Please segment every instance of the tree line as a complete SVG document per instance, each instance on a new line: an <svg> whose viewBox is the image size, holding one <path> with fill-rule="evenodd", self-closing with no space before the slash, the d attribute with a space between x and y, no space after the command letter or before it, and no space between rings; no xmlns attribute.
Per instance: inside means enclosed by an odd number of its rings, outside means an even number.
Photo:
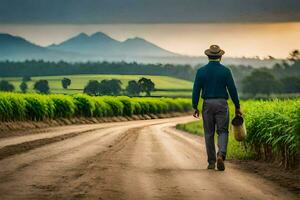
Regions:
<svg viewBox="0 0 300 200"><path fill-rule="evenodd" d="M41 60L37 61L31 60L33 61L16 62L6 61L0 62L0 71L1 77L17 76L26 77L35 76L58 75L87 74L119 74L123 75L127 74L134 75L163 75L193 81L197 70L202 64L194 67L187 65L159 64L139 64L134 62L130 63L120 62L96 62L74 63L70 63L62 61L58 62L47 62ZM243 93L252 96L259 94L264 94L268 95L272 93L300 93L300 55L299 50L295 50L290 53L288 58L282 62L276 64L270 68L265 67L257 69L252 66L236 65L230 65L228 66L232 71L238 90ZM131 88L138 87L136 83L130 82ZM65 84L64 88L68 86L68 80L65 80ZM22 82L22 88L26 90L26 85ZM99 84L95 82L92 84L96 85ZM100 91L104 91L103 87Z"/></svg>
<svg viewBox="0 0 300 200"><path fill-rule="evenodd" d="M151 96L151 92L155 90L155 83L150 79L148 79L143 77L137 81L133 80L128 81L128 84L124 92L121 87L122 83L120 80L116 79L98 81L96 80L90 80L84 88L82 92L94 96L101 96L105 95L114 96L122 95L124 94L130 96L140 96L141 93L145 93L147 96ZM46 80L41 79L34 83L33 89L39 93L48 94L50 93L50 89L49 82ZM15 90L15 86L6 80L0 80L0 91L11 92ZM23 77L21 84L19 86L20 90L24 93L26 93L28 89L27 81L31 81L31 77L25 76L27 77ZM61 80L62 88L67 89L72 83L71 79L67 78L64 78Z"/></svg>
<svg viewBox="0 0 300 200"><path fill-rule="evenodd" d="M269 95L273 93L277 94L284 93L300 93L300 52L297 50L291 52L287 60L282 63L278 63L271 68L272 69L264 68L251 70L251 72L241 80L241 84L240 82L242 92L251 95L249 96L254 96L258 94L264 94Z"/></svg>
<svg viewBox="0 0 300 200"><path fill-rule="evenodd" d="M187 80L193 80L195 70L192 66L188 65L160 64L142 64L134 62L129 63L123 62L85 62L71 63L62 61L58 62L51 62L40 60L28 60L23 62L11 61L0 61L0 71L1 77L8 77L41 76L68 75L81 74L109 74L132 75L152 75L169 76Z"/></svg>

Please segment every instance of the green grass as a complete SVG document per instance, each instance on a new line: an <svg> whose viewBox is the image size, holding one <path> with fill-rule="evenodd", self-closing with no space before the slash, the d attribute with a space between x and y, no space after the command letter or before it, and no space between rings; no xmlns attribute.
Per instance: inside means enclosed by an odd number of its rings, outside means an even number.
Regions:
<svg viewBox="0 0 300 200"><path fill-rule="evenodd" d="M177 129L189 132L190 133L201 136L204 136L203 128L203 124L202 121L197 121L195 122L191 122L184 124L177 124L176 127Z"/></svg>
<svg viewBox="0 0 300 200"><path fill-rule="evenodd" d="M33 92L33 85L35 81L42 79L48 80L50 87L52 93L59 93L70 94L81 93L83 89L89 80L96 80L100 81L106 79L117 79L121 80L122 84L122 88L125 89L127 85L129 80L138 80L143 77L151 79L155 84L156 89L168 89L172 90L177 89L192 89L192 82L166 76L129 75L94 75L81 75L59 76L52 76L32 77L31 81L27 82L29 88L28 92ZM183 96L190 97L192 92L186 91L156 91L152 92L153 96ZM9 78L2 78L3 80L7 80L11 82L15 87L16 91L20 91L19 86L22 80L22 77L11 77ZM72 82L69 88L66 90L62 88L61 81L65 77L71 79Z"/></svg>
<svg viewBox="0 0 300 200"><path fill-rule="evenodd" d="M237 142L234 138L233 134L231 132L229 135L229 139L227 153L227 158L230 159L246 159L251 158L254 156L253 155L250 150L249 152L246 148L243 143ZM199 136L204 136L203 125L203 121L201 120L197 121L184 124L180 124L176 125L176 128ZM217 144L217 133L215 136L215 141Z"/></svg>

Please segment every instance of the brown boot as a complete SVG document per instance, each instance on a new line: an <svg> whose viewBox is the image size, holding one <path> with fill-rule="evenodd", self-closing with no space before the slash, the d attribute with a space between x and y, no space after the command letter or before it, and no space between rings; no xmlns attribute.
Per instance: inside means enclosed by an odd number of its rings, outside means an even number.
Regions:
<svg viewBox="0 0 300 200"><path fill-rule="evenodd" d="M217 169L221 171L224 171L225 170L225 166L223 158L221 155L218 155L217 158Z"/></svg>
<svg viewBox="0 0 300 200"><path fill-rule="evenodd" d="M215 164L213 163L214 164L209 164L207 168L208 170L212 170L213 169L214 171L215 167Z"/></svg>

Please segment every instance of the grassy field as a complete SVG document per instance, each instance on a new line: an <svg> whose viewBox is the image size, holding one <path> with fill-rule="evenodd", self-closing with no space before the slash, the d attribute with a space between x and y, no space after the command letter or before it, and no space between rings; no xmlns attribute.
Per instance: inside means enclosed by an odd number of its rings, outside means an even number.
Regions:
<svg viewBox="0 0 300 200"><path fill-rule="evenodd" d="M153 92L153 96L184 96L188 97L191 96L191 91L179 91L182 90L187 90L192 89L192 82L165 76L129 75L71 75L69 76L50 76L36 77L32 77L32 80L28 82L29 92L33 92L33 86L34 82L41 79L45 79L49 81L49 84L51 89L51 93L64 93L68 94L81 93L84 87L88 82L90 80L96 80L100 81L106 79L117 79L121 80L122 84L122 88L125 89L129 80L138 80L143 77L151 79L155 84L156 89L160 89L165 91L157 91ZM14 84L16 91L20 91L19 86L22 80L22 77L12 77L8 78L2 78L3 80L7 80ZM65 77L71 79L72 83L68 89L66 90L62 88L61 81ZM173 90L180 90L178 91L171 91Z"/></svg>

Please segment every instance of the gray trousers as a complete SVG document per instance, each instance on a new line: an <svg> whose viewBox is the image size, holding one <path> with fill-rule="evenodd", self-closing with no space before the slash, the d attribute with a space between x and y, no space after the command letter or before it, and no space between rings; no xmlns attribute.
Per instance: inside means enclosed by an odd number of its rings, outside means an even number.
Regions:
<svg viewBox="0 0 300 200"><path fill-rule="evenodd" d="M219 150L218 153L225 159L226 155L228 140L229 113L228 105L226 99L207 99L203 101L202 111L203 125L204 129L206 148L208 159L208 163L212 164L216 162L216 155L214 137L216 129L218 136L218 146Z"/></svg>

